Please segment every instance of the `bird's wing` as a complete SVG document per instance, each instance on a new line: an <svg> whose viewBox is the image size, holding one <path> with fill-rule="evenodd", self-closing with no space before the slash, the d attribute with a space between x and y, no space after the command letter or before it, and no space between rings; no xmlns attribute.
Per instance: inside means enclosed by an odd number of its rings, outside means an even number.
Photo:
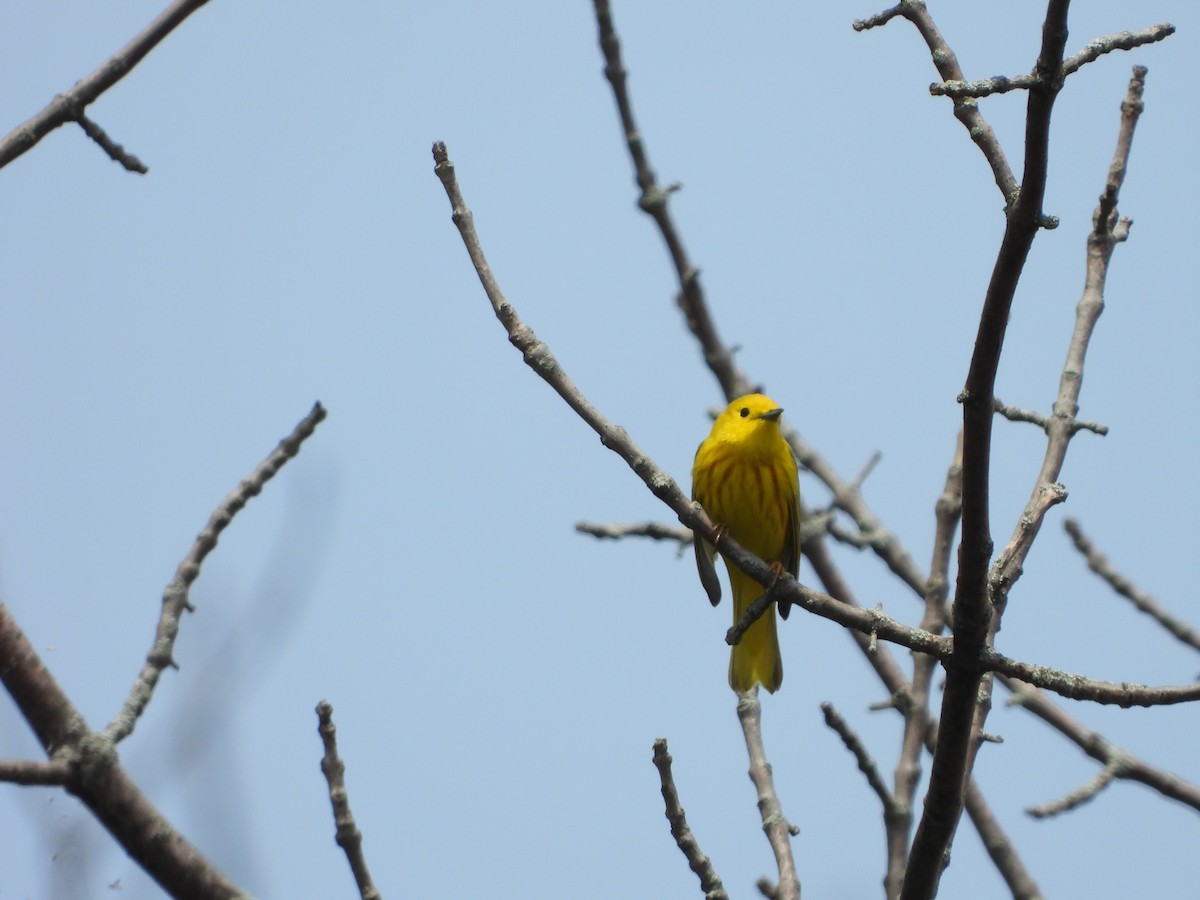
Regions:
<svg viewBox="0 0 1200 900"><path fill-rule="evenodd" d="M798 478L789 506L787 526L783 554L780 562L794 578L798 578L801 550L801 509L798 486ZM786 620L790 612L791 603L786 600L780 599L777 604L780 616Z"/></svg>

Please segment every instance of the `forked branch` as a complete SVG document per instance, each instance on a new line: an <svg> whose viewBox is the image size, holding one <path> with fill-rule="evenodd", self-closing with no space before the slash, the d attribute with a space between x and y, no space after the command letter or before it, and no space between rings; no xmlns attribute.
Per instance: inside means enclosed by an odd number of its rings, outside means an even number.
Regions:
<svg viewBox="0 0 1200 900"><path fill-rule="evenodd" d="M70 122L78 122L83 129L110 157L128 170L144 174L147 170L137 158L128 153L85 115L86 108L137 65L149 52L192 13L204 5L208 0L176 0L128 43L93 72L59 95L40 112L16 128L0 141L0 168L32 148L50 132Z"/></svg>

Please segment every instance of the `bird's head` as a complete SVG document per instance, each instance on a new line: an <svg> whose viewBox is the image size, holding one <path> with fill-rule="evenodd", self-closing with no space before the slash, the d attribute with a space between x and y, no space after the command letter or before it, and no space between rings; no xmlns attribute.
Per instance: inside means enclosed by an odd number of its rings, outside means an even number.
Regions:
<svg viewBox="0 0 1200 900"><path fill-rule="evenodd" d="M736 398L714 422L713 435L721 440L736 442L750 442L777 439L779 432L779 420L783 410L771 399L763 394L755 393Z"/></svg>

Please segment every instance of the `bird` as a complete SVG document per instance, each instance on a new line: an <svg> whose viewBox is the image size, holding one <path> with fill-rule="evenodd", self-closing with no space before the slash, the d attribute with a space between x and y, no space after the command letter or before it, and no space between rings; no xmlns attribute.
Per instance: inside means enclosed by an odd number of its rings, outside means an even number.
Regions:
<svg viewBox="0 0 1200 900"><path fill-rule="evenodd" d="M713 562L724 534L780 572L798 576L801 546L798 468L791 449L780 431L781 407L763 393L751 393L733 400L714 422L710 435L697 448L692 473L692 499L699 502L718 529L717 547L698 537L694 543L698 574L713 606L721 600L721 588ZM773 694L782 684L783 669L778 640L774 604L745 633L731 649L728 684L737 692L749 692L758 684ZM735 624L753 601L763 594L764 587L737 568L724 555L733 597L733 616ZM780 615L786 619L790 607L780 605Z"/></svg>

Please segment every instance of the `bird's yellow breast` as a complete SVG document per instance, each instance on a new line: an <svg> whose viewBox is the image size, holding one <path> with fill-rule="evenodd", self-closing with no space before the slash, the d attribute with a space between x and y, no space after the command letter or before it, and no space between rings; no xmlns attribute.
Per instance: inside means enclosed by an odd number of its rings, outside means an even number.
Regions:
<svg viewBox="0 0 1200 900"><path fill-rule="evenodd" d="M778 454L741 453L736 446L716 444L708 448L702 446L697 454L693 475L693 492L713 521L724 524L730 537L761 559L776 560L783 554L792 507L795 503L795 476L787 470L786 463L791 461L790 454L781 460Z"/></svg>

